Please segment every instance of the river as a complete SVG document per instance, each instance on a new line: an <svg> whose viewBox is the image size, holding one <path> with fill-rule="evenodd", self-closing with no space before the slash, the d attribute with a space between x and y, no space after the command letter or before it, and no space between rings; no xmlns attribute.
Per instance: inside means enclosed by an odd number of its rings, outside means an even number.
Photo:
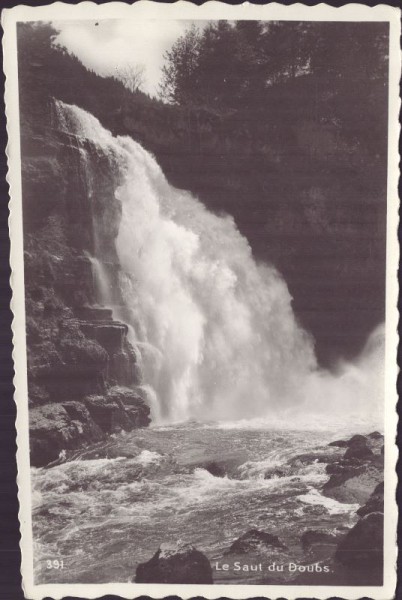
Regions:
<svg viewBox="0 0 402 600"><path fill-rule="evenodd" d="M108 442L76 455L75 459L52 467L33 470L34 507L33 514L34 536L36 542L35 567L37 582L129 582L134 575L137 564L150 559L162 542L190 542L206 554L213 565L225 559L225 553L236 538L254 527L277 535L289 550L275 552L266 557L267 561L310 563L303 554L300 538L304 531L317 528L331 532L343 531L356 522L356 505L343 504L321 495L320 489L327 478L325 464L316 460L292 461L297 455L324 451L329 455L342 453L342 449L326 446L340 431L297 431L261 428L239 424L203 424L192 422L115 434ZM215 572L214 579L218 582L259 583L261 573L232 572L226 573ZM48 568L48 560L63 560L63 569Z"/></svg>

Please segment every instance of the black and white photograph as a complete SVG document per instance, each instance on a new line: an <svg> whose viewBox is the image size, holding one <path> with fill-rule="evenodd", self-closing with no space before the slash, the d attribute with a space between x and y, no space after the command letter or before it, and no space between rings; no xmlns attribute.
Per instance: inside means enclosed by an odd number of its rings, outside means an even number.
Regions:
<svg viewBox="0 0 402 600"><path fill-rule="evenodd" d="M58 5L6 10L3 19L9 147L10 221L19 471L24 585L29 598L62 597L78 589L94 597L109 583L108 593L192 596L244 598L272 593L291 599L300 596L356 598L363 596L391 600L395 586L396 536L395 488L397 268L397 95L393 96L401 67L394 45L398 32L400 12L389 7L280 7L232 7L217 3L161 5L139 2L132 6Z"/></svg>

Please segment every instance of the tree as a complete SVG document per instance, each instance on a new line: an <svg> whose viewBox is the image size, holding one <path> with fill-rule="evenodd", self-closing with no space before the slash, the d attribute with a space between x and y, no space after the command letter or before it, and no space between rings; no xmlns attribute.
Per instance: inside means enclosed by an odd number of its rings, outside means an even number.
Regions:
<svg viewBox="0 0 402 600"><path fill-rule="evenodd" d="M115 78L121 81L127 89L128 89L132 92L135 92L143 86L145 78L145 65L126 64L116 68L116 73Z"/></svg>
<svg viewBox="0 0 402 600"><path fill-rule="evenodd" d="M200 49L201 35L197 27L194 25L181 36L177 40L170 51L167 51L164 55L166 62L162 69L162 81L160 85L159 93L160 97L170 103L184 105L191 104L194 97L194 92L197 88L195 77L197 69Z"/></svg>

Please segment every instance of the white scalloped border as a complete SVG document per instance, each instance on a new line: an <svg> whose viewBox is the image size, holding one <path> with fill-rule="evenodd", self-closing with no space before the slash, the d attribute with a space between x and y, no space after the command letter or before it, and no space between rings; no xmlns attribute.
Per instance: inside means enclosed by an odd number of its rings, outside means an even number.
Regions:
<svg viewBox="0 0 402 600"><path fill-rule="evenodd" d="M6 77L5 95L8 141L7 149L8 167L7 180L10 186L9 227L11 246L10 252L13 324L13 357L15 369L14 384L15 388L17 443L18 484L20 509L19 514L21 537L20 545L22 556L21 571L25 596L31 600L41 600L48 595L57 600L67 596L85 596L92 599L108 594L115 594L127 599L143 595L159 598L169 595L177 595L184 599L202 596L212 600L223 596L240 599L262 596L273 599L281 597L290 600L311 595L322 600L335 596L349 600L357 600L365 595L376 600L393 600L396 584L397 532L398 510L395 497L397 482L396 467L398 451L395 441L398 419L396 411L397 396L396 385L397 376L398 314L397 306L398 292L397 272L399 259L398 228L399 125L398 118L400 104L398 83L401 71L400 32L400 9L380 4L372 8L359 4L350 4L337 8L322 3L312 7L300 3L285 7L277 3L254 5L247 2L234 6L215 1L209 1L200 6L181 0L169 5L147 0L140 0L132 5L117 1L99 5L92 2L83 2L77 5L56 2L48 6L29 7L24 5L2 10L3 44L4 55L3 66ZM33 553L28 425L23 254L20 145L16 27L17 21L95 19L123 18L138 19L244 19L332 21L388 21L390 26L388 154L387 250L386 311L385 426L385 497L386 513L384 539L385 551L384 586L343 586L193 585L115 583L101 584L55 584L35 585L33 577Z"/></svg>

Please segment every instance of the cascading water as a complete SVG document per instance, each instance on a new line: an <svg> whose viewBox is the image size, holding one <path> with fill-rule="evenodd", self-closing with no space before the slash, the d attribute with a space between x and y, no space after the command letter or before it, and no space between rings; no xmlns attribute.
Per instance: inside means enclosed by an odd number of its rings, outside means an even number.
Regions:
<svg viewBox="0 0 402 600"><path fill-rule="evenodd" d="M344 412L370 415L374 420L379 419L383 399L382 378L383 339L380 329L372 335L360 359L352 365L339 365L337 375L318 369L312 340L298 325L291 307L291 299L285 282L272 266L256 264L247 240L239 233L232 218L214 215L192 196L169 185L155 159L137 143L128 137L115 137L101 126L96 118L79 108L56 101L58 127L79 140L89 140L97 158L107 159L115 197L110 197L110 203L121 203L122 214L116 242L116 249L120 265L119 288L120 300L116 315L129 323L133 343L140 349L145 383L155 391L154 421L169 422L193 418L200 420L234 420L258 417L273 419L279 416L293 415L293 424L307 412L309 416L323 414L330 407L331 419ZM113 304L103 266L102 243L95 243L94 262L101 285L99 302ZM96 195L97 191L87 150L83 154L82 161L92 186L90 193Z"/></svg>

